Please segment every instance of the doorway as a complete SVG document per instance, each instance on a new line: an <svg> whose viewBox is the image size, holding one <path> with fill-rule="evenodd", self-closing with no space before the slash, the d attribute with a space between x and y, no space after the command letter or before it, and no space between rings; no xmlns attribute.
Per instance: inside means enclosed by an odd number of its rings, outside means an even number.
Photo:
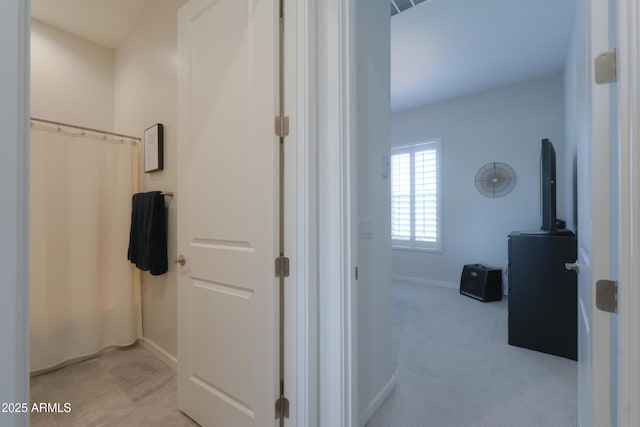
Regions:
<svg viewBox="0 0 640 427"><path fill-rule="evenodd" d="M375 53L387 48L382 39L383 19L389 19L388 2L376 6L359 4L356 13L356 78L358 185L358 217L354 222L358 239L359 385L361 422L365 421L377 399L386 395L386 387L393 374L389 354L378 348L375 358L387 357L383 363L372 363L370 336L397 345L403 337L383 337L391 331L375 323L384 317L391 324L390 310L369 296L376 291L391 294L391 279L384 273L385 263L391 264L393 281L404 282L399 298L406 302L408 289L436 286L435 292L457 293L463 264L483 263L505 270L507 258L507 236L511 231L540 228L539 203L539 140L549 137L561 145L562 180L559 189L560 216L573 218L575 209L572 197L565 198L573 186L573 165L564 160L571 155L571 149L565 150L564 95L564 70L575 17L575 2L553 3L519 11L511 4L475 5L479 9L456 14L456 2L433 1L414 5L392 16L390 32L395 35L389 47L394 62L390 71L392 112L388 130L381 129L380 112L371 111L379 106L371 93L378 93L383 67ZM442 188L443 194L441 249L397 247L389 250L391 256L386 260L380 255L385 248L376 238L389 240L392 182L393 146L428 143L440 139L442 148ZM505 162L517 171L518 181L514 191L502 198L486 198L475 189L474 180L477 171L488 162ZM488 46L495 47L504 54L514 39L526 51L543 51L557 39L559 47L549 58L540 58L535 67L521 64L526 55L507 54L503 59L488 60L492 54ZM546 35L524 29L523 16L536 16L536 22L549 21ZM402 334L403 311L393 310L394 332ZM384 378L373 385L369 371L373 365ZM377 33L367 31L366 19L374 17ZM502 309L502 328L497 335L506 333L506 304ZM569 361L568 368L575 384L575 363ZM473 41L479 44L463 54L464 45L473 46ZM463 33L480 27L477 36ZM441 41L428 31L443 33ZM402 383L399 378L394 395L400 390ZM405 353L416 351L405 345ZM371 246L379 250L373 256ZM491 70L490 63L500 64ZM436 83L429 89L428 80ZM507 347L505 335L502 342Z"/></svg>
<svg viewBox="0 0 640 427"><path fill-rule="evenodd" d="M180 194L173 189L176 184L176 155L177 151L175 91L162 92L167 88L175 88L176 71L175 54L175 11L180 5L171 5L171 9L154 5L152 13L144 13L144 18L136 24L136 30L128 35L122 47L115 48L113 85L115 93L114 120L116 128L134 134L143 121L161 119L165 130L165 165L161 172L142 176L141 189L145 190L158 188L175 195L169 208L169 236L175 236L175 208ZM144 339L140 342L146 349L174 368L177 364L175 316L176 312L175 267L172 263L168 271L174 276L165 278L142 277L143 301ZM286 329L291 334L286 343L288 370L285 387L290 396L300 395L300 399L292 399L290 419L294 420L307 403L311 382L305 384L306 389L298 387L295 366L299 361L300 349L296 348L298 336L309 337L306 330L299 328L294 320L298 314L296 292L292 291L285 302L287 317ZM286 192L291 195L286 202L286 226L290 231L285 237L287 250L294 254L299 244L296 233L300 226L301 216L296 214L297 192L295 179L288 179L285 184ZM293 258L294 270L290 276L292 281L306 270L304 256ZM288 171L296 170L294 166L298 161L295 146L287 145ZM272 403L270 398L260 402L262 416L272 416ZM286 93L287 105L296 105L296 93L292 90ZM169 254L175 253L175 240L169 243ZM286 67L293 67L298 63L287 58ZM249 252L241 245L235 252ZM268 277L274 273L269 260ZM146 79L142 83L134 81L142 76ZM264 119L272 126L272 116ZM296 8L288 6L294 15ZM295 113L290 113L292 120L296 119ZM143 99L152 100L148 105ZM288 45L296 39L288 39ZM247 296L241 291L240 297ZM269 126L269 134L274 130ZM270 2L261 2L264 6ZM160 70L155 69L160 64Z"/></svg>
<svg viewBox="0 0 640 427"><path fill-rule="evenodd" d="M76 3L63 0L59 2L32 1L31 116L108 132L96 132L57 125L41 131L55 135L68 134L72 141L60 148L77 154L88 148L125 150L124 157L115 162L106 155L98 156L108 164L92 164L84 154L78 162L84 172L71 180L73 186L85 187L93 173L112 183L117 182L123 187L122 194L106 189L94 190L96 210L92 215L71 207L63 196L58 199L70 218L61 220L77 232L86 223L115 214L108 209L115 209L124 222L113 229L100 225L96 227L98 236L84 231L84 242L101 253L102 261L92 266L101 277L109 277L106 271L125 270L121 278L107 282L85 305L77 292L66 299L82 304L85 317L74 318L62 325L50 321L65 337L57 342L79 344L81 349L65 355L61 365L49 364L45 368L58 367L71 362L80 362L50 374L33 378L31 399L72 404L71 413L37 414L40 419L63 423L76 419L88 419L122 417L118 422L132 422L144 408L142 395L158 388L157 403L162 402L178 419L183 416L176 410L175 395L176 391L175 370L177 363L177 305L176 264L170 262L165 273L156 275L135 270L127 258L132 194L156 190L167 195L162 197L166 210L169 262L175 252L176 206L177 102L176 64L177 36L176 12L183 2L151 2L147 1ZM137 143L145 130L157 123L164 124L164 165L157 172L145 173L143 163L143 144ZM98 327L84 340L78 340L77 325L92 326L93 317L109 317L122 305L126 305L126 315L115 316L129 329L128 336L114 339L108 330ZM125 403L132 412L125 416L126 411L100 415L99 403L101 398ZM59 259L73 268L81 264L76 255L89 251L81 245ZM121 287L127 299L124 303L110 299L109 291ZM65 194L66 188L59 186L45 194L55 200L57 194ZM61 174L70 173L60 162L50 162L51 166ZM32 314L48 314L40 305L31 303ZM41 348L32 344L30 352L34 363ZM118 240L115 248L107 250L106 241ZM32 321L30 334L37 334L39 324ZM93 310L94 303L106 305L106 311ZM113 131L133 138L120 138L107 133ZM96 388L94 383L99 377L106 387ZM86 290L91 283L83 283L80 277L80 290ZM43 171L32 162L32 174ZM40 236L32 233L34 250ZM34 129L44 126L34 122L32 129L32 147ZM87 144L78 149L68 144ZM37 272L41 263L32 263ZM95 388L102 395L88 391ZM38 278L32 272L32 282Z"/></svg>

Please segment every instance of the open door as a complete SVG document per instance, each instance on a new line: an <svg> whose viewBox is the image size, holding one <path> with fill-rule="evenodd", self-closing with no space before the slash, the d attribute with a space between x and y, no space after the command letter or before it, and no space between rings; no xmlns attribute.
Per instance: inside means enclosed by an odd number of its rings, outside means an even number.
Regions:
<svg viewBox="0 0 640 427"><path fill-rule="evenodd" d="M612 413L612 352L611 315L598 309L596 305L596 281L603 279L611 279L612 270L611 265L612 235L612 209L617 203L617 193L612 190L611 148L615 142L611 140L611 126L616 126L617 121L611 115L610 96L615 94L615 86L595 84L593 59L599 54L609 50L610 25L614 25L615 19L609 19L609 0L579 0L577 13L578 101L578 199L578 342L578 414L580 427L598 427L611 425Z"/></svg>
<svg viewBox="0 0 640 427"><path fill-rule="evenodd" d="M278 0L191 0L178 12L179 110L178 190L176 197L179 212L178 225L179 274L178 295L178 407L202 426L260 427L275 424L274 405L277 394L277 308L278 286L274 273L274 261L277 256L278 144L274 131L277 100Z"/></svg>

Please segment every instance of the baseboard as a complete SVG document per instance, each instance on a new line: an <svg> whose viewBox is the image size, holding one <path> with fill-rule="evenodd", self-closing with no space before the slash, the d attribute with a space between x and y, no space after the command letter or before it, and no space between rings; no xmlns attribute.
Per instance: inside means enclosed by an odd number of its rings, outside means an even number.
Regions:
<svg viewBox="0 0 640 427"><path fill-rule="evenodd" d="M453 282L439 281L411 276L395 275L395 273L392 277L393 281L397 281L402 282L415 284L436 286L450 288L455 289L459 289L459 283Z"/></svg>
<svg viewBox="0 0 640 427"><path fill-rule="evenodd" d="M155 343L147 338L143 338L139 340L140 345L164 362L170 367L174 370L177 370L177 359L171 355Z"/></svg>
<svg viewBox="0 0 640 427"><path fill-rule="evenodd" d="M392 278L393 281L416 284L442 287L455 289L459 289L459 283L451 282L439 281L410 276L397 275L393 275ZM505 278L503 278L503 295L508 297L508 285Z"/></svg>
<svg viewBox="0 0 640 427"><path fill-rule="evenodd" d="M54 364L48 367L30 371L30 376L33 377L44 374L78 363L95 358L115 350L131 346L136 344L137 340L129 344L115 345L108 346L101 349L95 352L89 354L76 357Z"/></svg>
<svg viewBox="0 0 640 427"><path fill-rule="evenodd" d="M374 398L370 403L365 411L361 415L359 421L360 427L364 427L368 423L375 413L394 390L396 385L396 380L394 375L392 375L389 381L382 389Z"/></svg>

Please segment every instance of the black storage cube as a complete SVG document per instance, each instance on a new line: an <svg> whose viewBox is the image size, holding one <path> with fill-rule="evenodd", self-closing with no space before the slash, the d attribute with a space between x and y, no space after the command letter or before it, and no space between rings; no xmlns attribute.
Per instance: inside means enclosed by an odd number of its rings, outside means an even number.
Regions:
<svg viewBox="0 0 640 427"><path fill-rule="evenodd" d="M464 266L462 273L460 284L460 294L485 302L497 301L502 300L502 270L488 267L481 264L470 264Z"/></svg>
<svg viewBox="0 0 640 427"><path fill-rule="evenodd" d="M578 288L576 272L565 269L565 264L578 258L577 236L532 234L515 232L509 235L508 248L509 269L508 273L509 293L508 304L509 308L508 339L509 344L568 358L577 361L578 337Z"/></svg>

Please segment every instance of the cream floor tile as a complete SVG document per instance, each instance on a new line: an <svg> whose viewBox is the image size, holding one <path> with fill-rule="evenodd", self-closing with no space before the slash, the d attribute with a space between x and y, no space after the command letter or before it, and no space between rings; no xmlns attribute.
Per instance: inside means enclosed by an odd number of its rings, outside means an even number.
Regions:
<svg viewBox="0 0 640 427"><path fill-rule="evenodd" d="M96 398L72 407L72 411L67 414L56 414L54 418L58 424L67 427L98 426L117 426L114 421L135 410L127 396L120 390L116 389L105 393Z"/></svg>
<svg viewBox="0 0 640 427"><path fill-rule="evenodd" d="M58 427L55 417L51 414L43 413L32 413L30 416L30 427Z"/></svg>
<svg viewBox="0 0 640 427"><path fill-rule="evenodd" d="M118 390L118 386L116 378L102 367L98 358L77 363L53 372L46 375L46 381L47 397L48 401L69 402L74 406L80 405L110 391Z"/></svg>
<svg viewBox="0 0 640 427"><path fill-rule="evenodd" d="M31 425L35 427L127 426L172 427L192 427L198 425L177 409L177 389L176 372L139 345L134 345L110 352L93 359L78 363L31 379L31 402L72 402L72 413L31 413Z"/></svg>

